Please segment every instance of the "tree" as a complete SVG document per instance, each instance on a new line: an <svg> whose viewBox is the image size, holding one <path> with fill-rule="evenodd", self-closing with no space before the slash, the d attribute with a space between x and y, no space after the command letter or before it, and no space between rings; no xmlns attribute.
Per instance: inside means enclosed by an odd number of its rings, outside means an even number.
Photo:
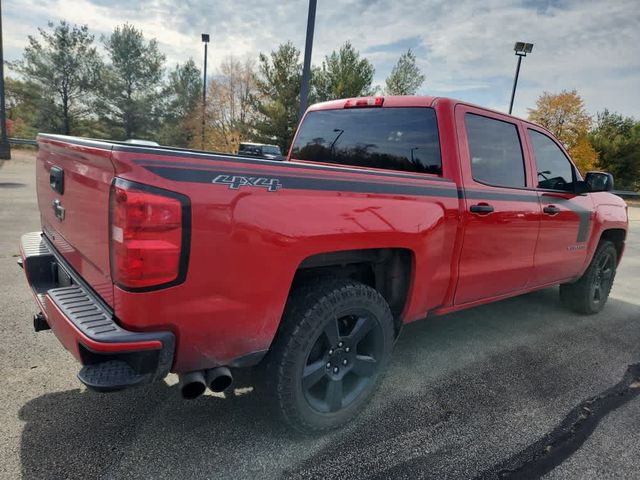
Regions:
<svg viewBox="0 0 640 480"><path fill-rule="evenodd" d="M5 99L7 122L11 122L12 128L9 136L15 136L21 138L34 138L40 129L47 131L54 131L54 129L50 128L43 124L43 118L40 118L40 88L33 83L9 77L5 77Z"/></svg>
<svg viewBox="0 0 640 480"><path fill-rule="evenodd" d="M169 72L167 84L163 90L164 103L162 107L163 112L162 127L159 134L159 140L162 144L183 147L189 146L197 134L193 127L191 120L201 106L202 84L202 75L192 58L182 65L178 64Z"/></svg>
<svg viewBox="0 0 640 480"><path fill-rule="evenodd" d="M104 88L99 108L104 118L113 128L112 134L117 137L124 138L145 137L151 135L158 125L161 95L160 90L164 67L165 56L159 51L157 41L153 39L146 43L142 32L131 25L125 24L115 28L114 32L104 42L111 63L108 67L104 80Z"/></svg>
<svg viewBox="0 0 640 480"><path fill-rule="evenodd" d="M586 132L578 138L575 145L572 146L568 151L571 157L582 174L596 169L598 164L598 154L594 148Z"/></svg>
<svg viewBox="0 0 640 480"><path fill-rule="evenodd" d="M52 130L70 134L79 120L91 113L88 101L94 94L101 76L102 62L93 44L94 36L89 34L87 25L78 26L62 21L58 25L48 24L52 32L42 29L38 29L41 39L30 36L21 61L17 62L17 68L27 81L37 88L42 99L39 103L40 117L55 120Z"/></svg>
<svg viewBox="0 0 640 480"><path fill-rule="evenodd" d="M281 45L268 56L260 53L258 71L255 78L256 86L256 93L252 97L258 116L253 126L258 140L268 143L276 143L283 151L287 151L292 140L297 125L302 71L302 65L300 61L300 51L290 42Z"/></svg>
<svg viewBox="0 0 640 480"><path fill-rule="evenodd" d="M583 99L578 94L576 90L568 91L564 90L557 94L545 92L537 99L535 109L529 109L529 120L549 129L564 145L581 171L584 172L594 167L597 162L597 154L590 144L587 135L593 119L585 112Z"/></svg>
<svg viewBox="0 0 640 480"><path fill-rule="evenodd" d="M640 190L640 122L628 117L606 111L598 113L595 128L590 132L589 137L598 155L600 168L613 174L617 189L626 190Z"/></svg>
<svg viewBox="0 0 640 480"><path fill-rule="evenodd" d="M373 94L372 83L375 70L372 64L365 58L360 58L360 54L348 40L343 45L338 52L334 51L326 57L319 69L315 69L314 74L315 95L317 101L324 101L334 99L363 96Z"/></svg>
<svg viewBox="0 0 640 480"><path fill-rule="evenodd" d="M251 138L251 125L256 119L252 97L257 95L254 62L250 60L243 62L234 57L229 56L221 63L220 72L208 86L206 127L206 147L211 150L230 152L236 151L241 140Z"/></svg>
<svg viewBox="0 0 640 480"><path fill-rule="evenodd" d="M402 54L385 82L386 86L385 91L387 95L415 95L424 82L425 76L420 70L416 63L416 58L410 48L406 53Z"/></svg>

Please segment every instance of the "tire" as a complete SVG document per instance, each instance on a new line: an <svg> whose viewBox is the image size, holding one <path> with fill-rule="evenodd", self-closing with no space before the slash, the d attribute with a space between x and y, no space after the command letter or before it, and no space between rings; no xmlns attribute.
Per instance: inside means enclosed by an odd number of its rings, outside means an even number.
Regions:
<svg viewBox="0 0 640 480"><path fill-rule="evenodd" d="M296 290L291 295L286 307L281 326L267 362L267 381L277 408L286 422L299 431L306 433L323 432L343 426L354 418L364 407L372 397L391 356L394 337L394 322L388 304L376 290L359 282L346 279L323 279Z"/></svg>
<svg viewBox="0 0 640 480"><path fill-rule="evenodd" d="M600 312L604 308L614 281L617 264L617 251L613 243L606 241L601 241L588 268L579 280L574 283L560 285L560 295L561 303L566 307L578 313L590 315Z"/></svg>

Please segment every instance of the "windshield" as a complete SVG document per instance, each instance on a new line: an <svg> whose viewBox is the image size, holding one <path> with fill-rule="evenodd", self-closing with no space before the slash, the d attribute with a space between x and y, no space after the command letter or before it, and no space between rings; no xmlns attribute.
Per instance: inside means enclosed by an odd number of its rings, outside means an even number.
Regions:
<svg viewBox="0 0 640 480"><path fill-rule="evenodd" d="M262 147L263 154L280 155L281 155L281 152L279 147L270 145L266 145Z"/></svg>
<svg viewBox="0 0 640 480"><path fill-rule="evenodd" d="M292 152L293 158L320 162L437 174L441 174L441 162L437 123L435 113L432 108L365 108L359 109L324 110L309 112L306 116L295 142Z"/></svg>

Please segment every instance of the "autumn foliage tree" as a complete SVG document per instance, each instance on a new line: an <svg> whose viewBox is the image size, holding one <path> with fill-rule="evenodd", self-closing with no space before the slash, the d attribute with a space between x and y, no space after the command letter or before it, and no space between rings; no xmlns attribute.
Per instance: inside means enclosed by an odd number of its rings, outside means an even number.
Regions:
<svg viewBox="0 0 640 480"><path fill-rule="evenodd" d="M205 148L222 152L236 152L240 141L250 139L252 124L256 118L253 102L253 97L257 94L254 62L248 59L243 62L232 55L222 61L219 74L208 84L206 115Z"/></svg>
<svg viewBox="0 0 640 480"><path fill-rule="evenodd" d="M588 138L588 133L593 121L584 108L584 102L576 90L569 91L564 90L557 94L545 92L536 100L536 107L529 110L529 120L546 128L554 134L565 146L578 167L583 172L594 169L597 164L597 154Z"/></svg>

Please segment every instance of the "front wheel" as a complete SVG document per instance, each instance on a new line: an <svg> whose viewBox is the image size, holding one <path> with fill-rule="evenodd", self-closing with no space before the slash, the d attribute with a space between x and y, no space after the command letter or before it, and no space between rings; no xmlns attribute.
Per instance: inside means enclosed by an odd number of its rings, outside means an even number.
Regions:
<svg viewBox="0 0 640 480"><path fill-rule="evenodd" d="M602 310L607 300L614 281L617 264L617 251L614 245L608 241L602 241L599 245L589 266L581 278L576 283L560 285L560 297L562 304L578 313L587 314L595 314Z"/></svg>
<svg viewBox="0 0 640 480"><path fill-rule="evenodd" d="M267 371L279 409L287 422L299 430L306 432L324 431L341 426L356 416L371 398L391 355L394 330L393 318L385 299L373 288L352 280L330 279L321 281L294 291L287 305L280 332L271 352Z"/></svg>

